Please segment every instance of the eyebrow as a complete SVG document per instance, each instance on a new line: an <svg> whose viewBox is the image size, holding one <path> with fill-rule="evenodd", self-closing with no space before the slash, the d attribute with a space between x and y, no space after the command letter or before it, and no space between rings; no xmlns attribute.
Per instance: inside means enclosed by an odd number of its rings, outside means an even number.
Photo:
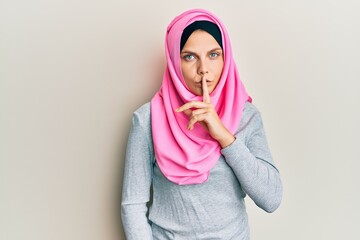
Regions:
<svg viewBox="0 0 360 240"><path fill-rule="evenodd" d="M196 52L195 52L188 50L184 49L186 50L181 51L180 55L181 54L186 54L184 53L189 54L195 54L196 56ZM212 52L221 50L222 52L222 48L218 47L215 48L210 50L207 52Z"/></svg>

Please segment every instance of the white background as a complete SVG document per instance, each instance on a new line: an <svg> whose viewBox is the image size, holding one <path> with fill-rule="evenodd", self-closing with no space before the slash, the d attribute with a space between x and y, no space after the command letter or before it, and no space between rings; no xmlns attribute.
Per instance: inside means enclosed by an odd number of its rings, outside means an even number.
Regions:
<svg viewBox="0 0 360 240"><path fill-rule="evenodd" d="M360 5L359 1L306 0L302 1L200 1L179 1L63 0L0 0L0 240L113 240L124 239L119 213L124 155L132 112L150 99L160 86L164 64L164 39L166 26L176 15L190 8L206 8L219 16L228 28L241 78L262 114L272 153L282 176L284 191L282 206L274 213L268 214L259 209L247 198L252 239L333 240L343 239L354 240L360 239L359 218L360 118Z"/></svg>

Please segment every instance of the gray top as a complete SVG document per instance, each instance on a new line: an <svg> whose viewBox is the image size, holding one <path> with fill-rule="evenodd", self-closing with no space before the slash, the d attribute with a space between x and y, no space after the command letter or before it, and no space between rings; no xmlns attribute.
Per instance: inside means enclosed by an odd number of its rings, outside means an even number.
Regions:
<svg viewBox="0 0 360 240"><path fill-rule="evenodd" d="M268 212L272 212L277 209L280 204L282 195L282 186L279 173L274 164L268 146L260 113L252 103L246 103L238 130L235 135L237 139L230 145L222 150L222 155L215 166L211 171L208 179L204 184L178 185L166 179L158 168L154 154L151 130L150 103L147 103L134 112L132 120L132 126L128 141L125 163L121 210L122 223L128 240L167 239L185 240L200 239L242 240L250 239L248 222L244 199L247 194L260 208Z"/></svg>

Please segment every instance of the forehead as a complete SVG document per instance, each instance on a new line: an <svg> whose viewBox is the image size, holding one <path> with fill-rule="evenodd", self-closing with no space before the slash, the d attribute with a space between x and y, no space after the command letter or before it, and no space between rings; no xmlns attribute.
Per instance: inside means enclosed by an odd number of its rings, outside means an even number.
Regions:
<svg viewBox="0 0 360 240"><path fill-rule="evenodd" d="M197 49L201 50L202 49L207 49L207 50L216 48L220 48L220 46L213 36L204 30L198 29L193 32L187 40L184 46L183 50L189 50L189 48L193 51Z"/></svg>

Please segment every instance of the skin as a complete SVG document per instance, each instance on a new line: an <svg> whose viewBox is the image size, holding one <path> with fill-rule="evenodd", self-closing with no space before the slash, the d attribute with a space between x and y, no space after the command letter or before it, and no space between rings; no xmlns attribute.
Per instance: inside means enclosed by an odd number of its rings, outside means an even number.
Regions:
<svg viewBox="0 0 360 240"><path fill-rule="evenodd" d="M224 63L222 49L215 39L208 33L202 30L195 30L190 36L184 46L180 54L181 60L181 67L183 76L189 90L193 93L199 96L203 96L203 101L194 101L186 103L176 110L176 112L183 112L189 117L189 121L187 127L189 130L193 130L195 124L199 123L209 132L210 136L216 140L222 148L229 146L235 139L234 135L224 126L215 109L211 102L210 95L216 87L220 79Z"/></svg>

